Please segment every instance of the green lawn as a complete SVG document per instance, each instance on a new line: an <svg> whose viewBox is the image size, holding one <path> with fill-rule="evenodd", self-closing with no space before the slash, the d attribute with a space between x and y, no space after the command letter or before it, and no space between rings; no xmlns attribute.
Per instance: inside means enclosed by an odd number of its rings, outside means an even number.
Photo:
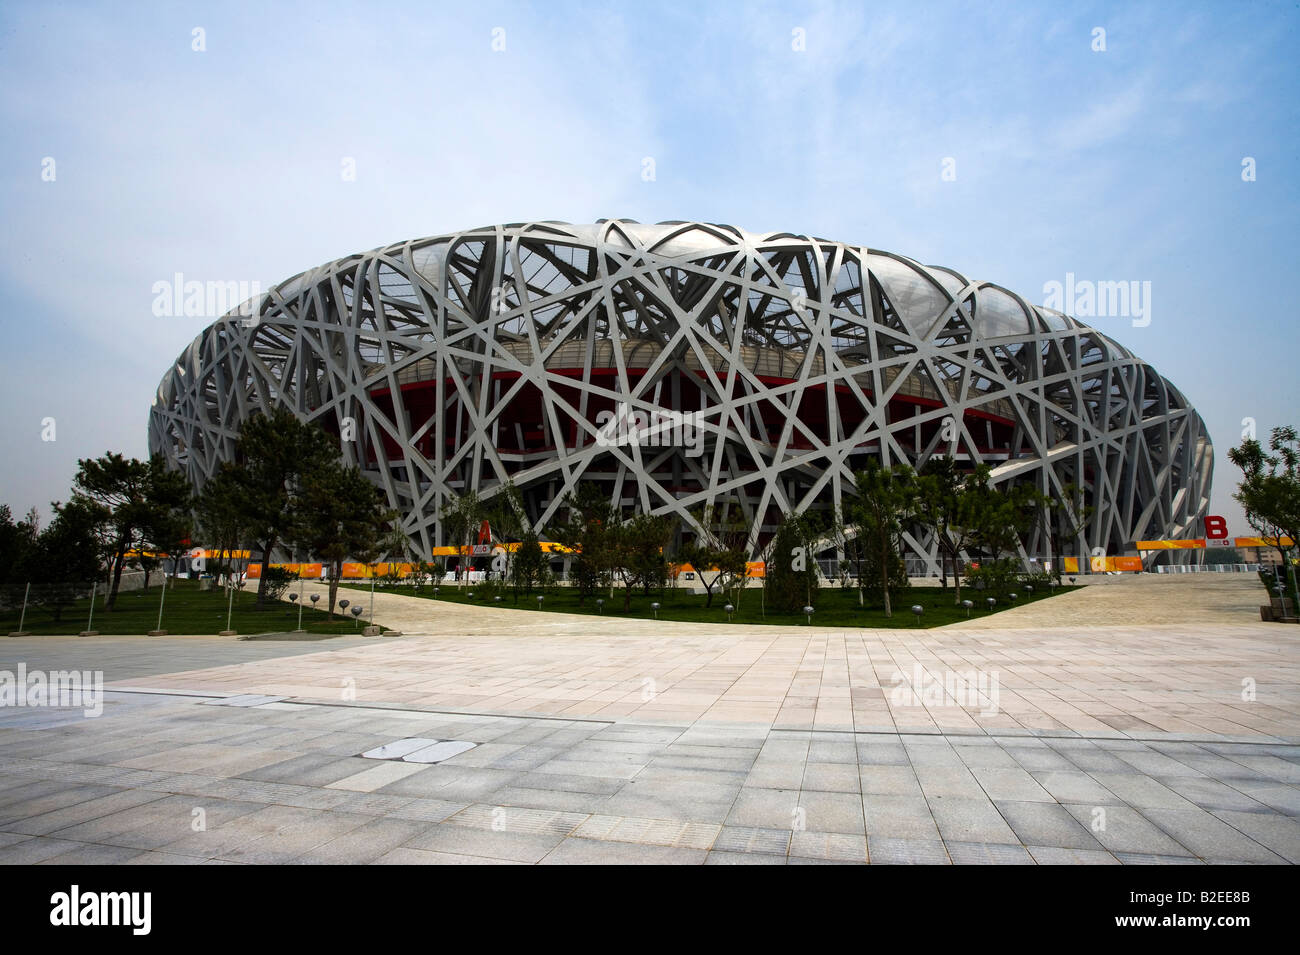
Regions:
<svg viewBox="0 0 1300 955"><path fill-rule="evenodd" d="M223 589L199 592L198 581L180 579L168 586L161 627L173 634L214 634L227 628L227 599ZM158 627L160 584L155 580L148 592L119 593L117 607L112 613L104 612L102 592L96 601L92 628L104 634L143 634ZM249 589L235 595L230 627L242 635L288 631L297 629L298 609L293 604L279 603L261 613L255 610L255 582L250 582ZM89 600L81 599L72 606L64 608L61 622L56 622L49 611L29 606L24 628L34 634L46 635L75 634L86 629ZM349 614L346 621L338 617L331 623L323 611L313 610L308 602L302 613L303 629L313 633L356 634L367 623L364 619L358 624ZM19 609L0 614L0 634L18 630Z"/></svg>
<svg viewBox="0 0 1300 955"><path fill-rule="evenodd" d="M953 605L954 595L951 585L947 591L934 587L914 587L895 596L893 618L887 618L881 606L858 607L856 590L823 589L814 594L812 625L870 628L875 627L934 627L966 620L966 609ZM715 595L712 606L706 608L706 598L683 590L668 589L648 597L640 593L633 595L630 612L623 612L624 594L620 587L611 600L607 590L603 595L605 602L600 610L590 598L580 607L576 593L566 587L554 587L543 593L542 611L643 619L653 618L652 602L659 602L658 620L727 623L726 600ZM481 585L461 586L441 584L436 599L427 585L417 591L410 586L384 587L383 591L447 602L514 609L522 613L538 613L537 591L530 595L520 593L516 602L514 591L499 591L501 602L494 602ZM801 614L763 613L763 591L749 588L741 594L739 606L730 617L732 624L807 625L807 618ZM989 615L984 594L963 590L963 599L970 599L977 605L970 612L971 619ZM369 590L369 583L341 584L341 589ZM910 607L917 604L924 608L919 624ZM1032 601L1051 599L1047 593L1033 593ZM993 612L1013 606L1009 600L1002 600ZM1025 593L1020 592L1016 605L1027 602ZM1064 586L1056 588L1057 593L1077 588Z"/></svg>

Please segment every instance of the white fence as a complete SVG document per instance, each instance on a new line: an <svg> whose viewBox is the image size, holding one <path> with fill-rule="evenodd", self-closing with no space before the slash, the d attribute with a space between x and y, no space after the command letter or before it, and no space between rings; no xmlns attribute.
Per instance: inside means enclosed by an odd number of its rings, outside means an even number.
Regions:
<svg viewBox="0 0 1300 955"><path fill-rule="evenodd" d="M1163 574L1195 573L1202 572L1229 573L1255 573L1264 569L1264 565L1256 563L1250 564L1189 565L1160 565L1156 567L1157 572Z"/></svg>

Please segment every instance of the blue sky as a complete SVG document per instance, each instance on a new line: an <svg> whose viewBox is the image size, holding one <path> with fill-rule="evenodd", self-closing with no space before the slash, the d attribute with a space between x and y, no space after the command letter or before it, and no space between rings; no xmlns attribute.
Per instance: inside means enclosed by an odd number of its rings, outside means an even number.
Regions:
<svg viewBox="0 0 1300 955"><path fill-rule="evenodd" d="M1300 16L1294 4L694 4L390 4L351 7L326 2L300 5L155 5L7 4L0 12L0 242L3 343L0 498L18 511L64 497L78 459L113 449L144 457L148 405L165 368L212 317L155 317L152 284L182 272L187 279L272 283L331 259L398 240L498 222L695 219L822 236L896 252L1002 284L1041 304L1048 281L1150 281L1151 324L1136 328L1128 317L1088 320L1154 365L1202 412L1217 448L1213 509L1247 532L1230 497L1237 475L1225 456L1251 418L1260 431L1300 420L1295 373L1300 337L1291 301L1300 248L1300 72L1295 63ZM1242 181L1243 158L1254 158L1257 180ZM340 176L344 156L355 160L355 182ZM54 418L56 441L42 441L43 419ZM955 160L956 180L940 177L944 158ZM45 158L55 159L55 181L41 178ZM1105 29L1105 51L1094 51L1094 28ZM202 28L205 51L192 50L194 28Z"/></svg>

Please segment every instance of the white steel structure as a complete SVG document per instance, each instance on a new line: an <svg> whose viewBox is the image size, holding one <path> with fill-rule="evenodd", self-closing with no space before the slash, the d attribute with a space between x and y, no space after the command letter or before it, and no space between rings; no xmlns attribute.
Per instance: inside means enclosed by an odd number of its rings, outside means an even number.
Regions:
<svg viewBox="0 0 1300 955"><path fill-rule="evenodd" d="M785 511L836 508L853 489L853 473L870 458L922 466L935 454L991 466L996 485L1026 482L1055 495L1067 484L1082 486L1095 513L1078 539L1054 549L1039 527L1021 543L1025 555L1124 553L1138 539L1197 536L1210 494L1212 450L1204 424L1177 389L1124 347L1066 315L1033 305L1006 289L886 252L788 233L757 235L724 225L604 220L591 226L546 222L497 226L400 243L329 263L277 285L246 314L232 313L200 333L162 380L150 415L149 446L199 485L229 458L242 421L278 402L339 437L342 458L361 467L387 492L419 554L443 542L439 516L448 497L472 487L489 499L510 479L521 489L530 519L543 533L579 482L596 482L627 509L675 516L689 530L701 505L738 504L750 519L755 550ZM608 418L652 423L665 412L690 413L685 427L642 427L627 440L612 440ZM934 542L910 532L905 539L910 565L938 574Z"/></svg>

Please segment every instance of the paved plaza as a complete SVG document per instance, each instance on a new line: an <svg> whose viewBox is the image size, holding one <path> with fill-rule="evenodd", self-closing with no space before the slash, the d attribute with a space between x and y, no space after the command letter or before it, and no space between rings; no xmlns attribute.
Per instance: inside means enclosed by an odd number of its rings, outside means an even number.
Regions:
<svg viewBox="0 0 1300 955"><path fill-rule="evenodd" d="M375 617L404 636L287 642L208 637L14 638L0 641L0 671L102 670L107 685L104 713L87 719L78 708L0 708L0 863L821 863L1290 863L1300 859L1300 630L1257 620L1263 590L1252 575L1105 578L1052 600L941 629L851 630L813 627L755 628L577 617L526 610L469 608L378 593Z"/></svg>

